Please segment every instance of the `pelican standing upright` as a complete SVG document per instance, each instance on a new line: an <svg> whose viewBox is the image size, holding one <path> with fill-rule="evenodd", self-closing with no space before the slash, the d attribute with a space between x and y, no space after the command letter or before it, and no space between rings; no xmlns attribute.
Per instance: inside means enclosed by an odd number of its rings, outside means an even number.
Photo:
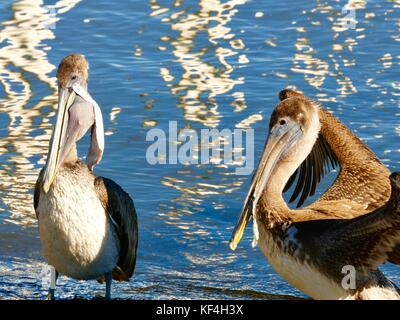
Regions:
<svg viewBox="0 0 400 320"><path fill-rule="evenodd" d="M92 171L94 166L100 162L104 148L104 134L101 110L88 92L88 63L82 54L71 54L64 58L58 67L57 76L59 87L57 118L50 142L47 160L39 175L35 188L34 205L39 224L39 231L44 256L52 269L52 275L49 298L54 300L54 292L58 273L80 280L98 279L106 282L106 300L111 298L111 280L128 281L134 272L136 260L138 237L137 217L132 199L120 186L110 179L95 176ZM77 157L76 143L91 128L91 141L86 165Z"/></svg>

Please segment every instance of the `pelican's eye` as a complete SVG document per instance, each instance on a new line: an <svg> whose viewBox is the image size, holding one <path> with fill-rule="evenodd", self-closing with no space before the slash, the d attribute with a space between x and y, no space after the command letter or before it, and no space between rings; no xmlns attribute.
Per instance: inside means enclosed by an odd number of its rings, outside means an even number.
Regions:
<svg viewBox="0 0 400 320"><path fill-rule="evenodd" d="M71 80L76 80L77 78L77 76L75 75L71 77Z"/></svg>
<svg viewBox="0 0 400 320"><path fill-rule="evenodd" d="M280 125L285 125L286 124L286 120L285 119L281 119L279 122Z"/></svg>

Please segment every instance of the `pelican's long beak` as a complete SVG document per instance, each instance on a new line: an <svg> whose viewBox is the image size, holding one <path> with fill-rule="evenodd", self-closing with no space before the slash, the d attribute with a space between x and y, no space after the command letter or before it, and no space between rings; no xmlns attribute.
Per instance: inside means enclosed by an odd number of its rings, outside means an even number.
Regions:
<svg viewBox="0 0 400 320"><path fill-rule="evenodd" d="M290 120L284 125L276 124L271 130L265 146L262 156L255 173L253 176L250 188L245 200L242 210L233 232L229 245L231 250L235 250L243 235L245 229L251 217L255 210L258 201L277 163L294 145L300 138L302 134L302 131L300 127L296 122Z"/></svg>
<svg viewBox="0 0 400 320"><path fill-rule="evenodd" d="M59 87L59 92L57 118L50 142L48 155L45 167L42 178L42 182L43 190L47 193L55 178L57 170L59 166L66 139L67 133L68 119L69 121L68 110L72 104L75 98L75 93L72 89L64 88Z"/></svg>

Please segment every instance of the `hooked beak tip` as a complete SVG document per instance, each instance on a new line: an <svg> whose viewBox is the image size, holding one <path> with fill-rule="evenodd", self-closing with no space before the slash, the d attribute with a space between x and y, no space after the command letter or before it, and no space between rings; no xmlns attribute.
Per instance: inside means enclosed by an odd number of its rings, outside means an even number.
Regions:
<svg viewBox="0 0 400 320"><path fill-rule="evenodd" d="M46 184L43 185L43 190L45 193L49 193L48 192L50 188L50 185L46 183Z"/></svg>
<svg viewBox="0 0 400 320"><path fill-rule="evenodd" d="M235 251L237 247L237 245L235 241L233 240L231 240L229 244L229 248L233 251Z"/></svg>
<svg viewBox="0 0 400 320"><path fill-rule="evenodd" d="M53 181L46 181L46 178L44 182L43 180L42 187L42 191L43 189L44 193L48 193L49 190L51 186Z"/></svg>

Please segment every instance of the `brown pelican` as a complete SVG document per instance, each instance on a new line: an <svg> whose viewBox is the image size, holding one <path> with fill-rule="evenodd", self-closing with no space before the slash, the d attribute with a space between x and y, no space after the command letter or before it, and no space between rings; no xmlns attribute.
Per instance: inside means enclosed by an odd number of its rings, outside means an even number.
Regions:
<svg viewBox="0 0 400 320"><path fill-rule="evenodd" d="M372 152L348 129L335 118L316 103L296 92L285 90L280 93L281 100L272 114L269 126L269 135L261 159L254 175L238 222L234 230L230 244L231 249L235 249L250 218L254 219L254 244L258 244L274 269L290 283L315 299L400 299L400 290L378 270L378 266L387 261L400 265L400 210L398 201L400 189L400 175L393 173L389 180L389 172ZM334 183L319 200L308 206L295 210L289 209L282 195L298 177L292 201L302 192L298 205L302 204L306 197L313 194L318 183L328 169L329 164L333 167L340 166L340 172ZM344 282L347 270L353 270L353 281L349 287Z"/></svg>
<svg viewBox="0 0 400 320"><path fill-rule="evenodd" d="M138 235L137 217L132 199L120 186L110 179L95 176L92 172L93 167L101 161L104 147L104 135L101 111L97 104L91 97L87 90L88 80L88 63L82 54L71 54L64 58L59 65L57 73L59 92L57 118L50 142L47 161L39 176L35 187L34 206L39 224L39 230L44 256L51 267L52 272L49 298L53 300L56 281L59 273L79 280L97 279L106 282L106 300L111 298L111 280L128 281L134 271L136 258ZM91 128L91 141L86 164L77 157L76 143L86 132Z"/></svg>

